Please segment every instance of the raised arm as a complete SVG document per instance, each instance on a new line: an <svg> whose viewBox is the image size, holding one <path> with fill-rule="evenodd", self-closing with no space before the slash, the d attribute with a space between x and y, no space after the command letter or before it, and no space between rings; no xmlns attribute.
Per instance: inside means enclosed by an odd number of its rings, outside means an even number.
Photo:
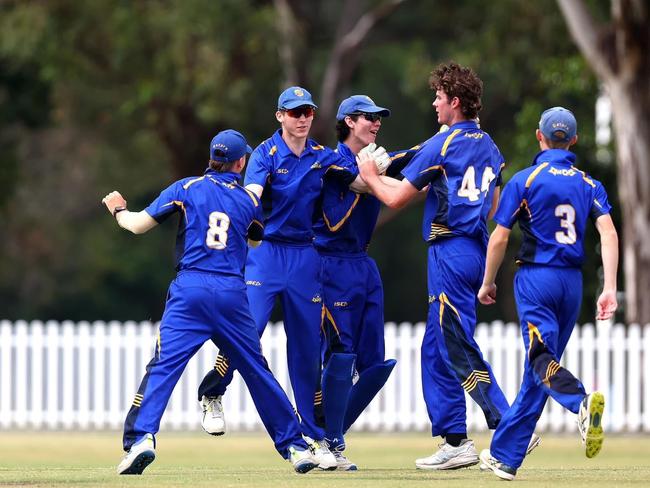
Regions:
<svg viewBox="0 0 650 488"><path fill-rule="evenodd" d="M597 314L596 318L599 320L606 320L612 317L617 308L617 301L616 297L617 285L618 249L618 238L616 230L610 215L606 214L597 218L595 222L596 227L600 235L602 260L604 275L604 283L603 290L598 299L597 304Z"/></svg>
<svg viewBox="0 0 650 488"><path fill-rule="evenodd" d="M128 211L126 201L118 191L114 191L103 197L102 202L106 207L110 214L114 216L119 226L135 234L141 234L148 231L158 224L146 211L134 212Z"/></svg>
<svg viewBox="0 0 650 488"><path fill-rule="evenodd" d="M369 154L361 154L358 161L360 174L374 195L387 206L391 208L401 208L418 194L418 189L414 186L406 179L400 181L379 175L374 159Z"/></svg>

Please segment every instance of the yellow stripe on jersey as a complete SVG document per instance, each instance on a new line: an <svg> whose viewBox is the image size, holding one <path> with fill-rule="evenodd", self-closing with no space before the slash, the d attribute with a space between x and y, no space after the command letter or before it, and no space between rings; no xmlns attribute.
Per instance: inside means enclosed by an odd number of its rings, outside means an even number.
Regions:
<svg viewBox="0 0 650 488"><path fill-rule="evenodd" d="M244 187L241 187L249 196L253 202L255 207L258 207L259 203L259 201L257 196L255 193Z"/></svg>
<svg viewBox="0 0 650 488"><path fill-rule="evenodd" d="M355 198L352 204L347 212L339 222L334 225L332 225L326 215L325 211L323 211L323 217L326 224L328 228L331 232L335 232L339 230L343 224L347 221L360 199L360 194L356 194Z"/></svg>
<svg viewBox="0 0 650 488"><path fill-rule="evenodd" d="M545 163L540 164L529 176L527 180L526 179L525 187L528 188L530 187L533 181L542 170L550 164L547 162L543 162Z"/></svg>
<svg viewBox="0 0 650 488"><path fill-rule="evenodd" d="M461 131L461 129L455 129L446 139L442 147L440 155L445 156L449 146L452 141Z"/></svg>
<svg viewBox="0 0 650 488"><path fill-rule="evenodd" d="M574 166L571 166L571 168L580 173L581 173L583 180L588 183L588 184L594 188L596 187L595 183L587 176L585 172L579 169Z"/></svg>
<svg viewBox="0 0 650 488"><path fill-rule="evenodd" d="M196 183L204 179L205 177L206 176L202 176L189 181L183 185L183 188L186 190L195 183Z"/></svg>
<svg viewBox="0 0 650 488"><path fill-rule="evenodd" d="M185 218L186 222L188 221L186 213L186 210L182 201L172 201L162 206L164 207L172 205L175 205L179 207L183 213Z"/></svg>

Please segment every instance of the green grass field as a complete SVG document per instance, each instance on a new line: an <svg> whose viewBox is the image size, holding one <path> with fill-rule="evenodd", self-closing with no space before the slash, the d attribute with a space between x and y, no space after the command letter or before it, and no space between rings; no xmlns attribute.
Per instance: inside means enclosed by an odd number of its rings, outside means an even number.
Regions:
<svg viewBox="0 0 650 488"><path fill-rule="evenodd" d="M148 487L179 486L224 488L229 487L344 487L365 488L450 486L477 487L504 485L493 474L480 472L477 467L455 471L437 472L422 471L414 469L414 458L428 455L437 448L436 441L424 434L352 434L348 436L348 456L360 466L357 472L314 472L297 476L288 462L282 460L274 450L268 437L259 433L252 434L234 433L217 439L201 433L163 432L158 435L157 459L141 476L117 476L114 470L121 457L121 432L88 433L78 432L0 432L0 487L31 486L121 486ZM514 482L527 486L577 487L650 486L650 436L608 436L600 456L591 460L585 459L577 436L542 435L542 445L528 458ZM478 450L488 446L489 436L475 437Z"/></svg>

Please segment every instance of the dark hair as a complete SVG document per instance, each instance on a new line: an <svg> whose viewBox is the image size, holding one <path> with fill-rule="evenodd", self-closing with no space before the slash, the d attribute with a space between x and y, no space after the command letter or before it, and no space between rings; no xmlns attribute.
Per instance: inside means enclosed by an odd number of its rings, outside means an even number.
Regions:
<svg viewBox="0 0 650 488"><path fill-rule="evenodd" d="M337 139L339 142L343 142L349 136L350 132L350 127L346 124L345 119L337 121L336 127L335 127ZM357 115L348 115L353 121L357 120L359 116Z"/></svg>
<svg viewBox="0 0 650 488"><path fill-rule="evenodd" d="M459 98L462 113L468 119L475 119L482 108L481 99L483 88L483 84L481 80L471 68L462 67L456 63L452 62L446 65L444 64L439 65L431 74L429 81L431 90L441 90L446 93L450 100L455 97Z"/></svg>
<svg viewBox="0 0 650 488"><path fill-rule="evenodd" d="M229 162L223 162L210 159L208 163L210 168L218 172L231 172L237 160ZM213 155L219 157L223 157L226 155L224 152L217 149L215 150Z"/></svg>
<svg viewBox="0 0 650 488"><path fill-rule="evenodd" d="M569 149L571 145L570 141L554 141L548 138L542 134L544 138L546 143L550 149L562 149L567 150Z"/></svg>

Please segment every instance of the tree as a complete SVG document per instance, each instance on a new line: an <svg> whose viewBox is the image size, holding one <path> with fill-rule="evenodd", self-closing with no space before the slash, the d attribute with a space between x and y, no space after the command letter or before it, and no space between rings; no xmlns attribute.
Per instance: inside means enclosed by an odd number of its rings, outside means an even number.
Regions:
<svg viewBox="0 0 650 488"><path fill-rule="evenodd" d="M611 0L611 19L607 22L597 22L582 0L557 0L573 38L593 70L605 86L612 100L613 121L616 144L619 195L623 212L623 245L625 284L625 314L628 323L650 323L650 301L646 296L650 283L650 185L650 87L650 8L644 0Z"/></svg>

